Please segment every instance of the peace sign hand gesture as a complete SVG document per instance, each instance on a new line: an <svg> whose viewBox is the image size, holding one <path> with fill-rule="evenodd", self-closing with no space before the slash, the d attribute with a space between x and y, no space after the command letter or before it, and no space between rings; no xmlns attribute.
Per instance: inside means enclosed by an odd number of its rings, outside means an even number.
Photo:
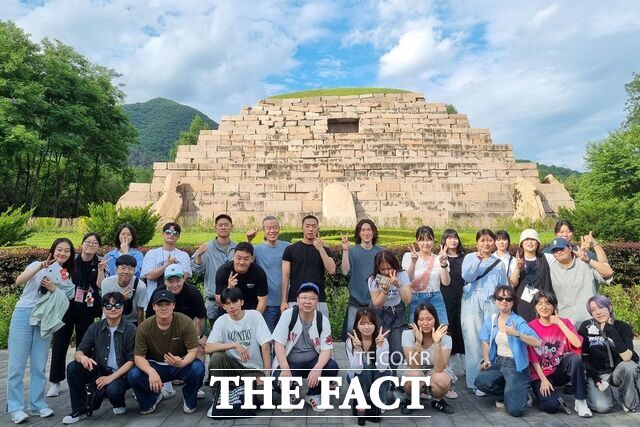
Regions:
<svg viewBox="0 0 640 427"><path fill-rule="evenodd" d="M390 333L390 329L385 332L383 332L383 328L381 326L379 332L379 333L375 340L378 347L382 347L384 344L385 337Z"/></svg>
<svg viewBox="0 0 640 427"><path fill-rule="evenodd" d="M232 271L229 276L228 281L228 288L232 288L237 286L238 280L237 278L238 274L239 273L235 273Z"/></svg>
<svg viewBox="0 0 640 427"><path fill-rule="evenodd" d="M347 335L351 338L353 347L356 351L361 352L363 351L362 347L362 343L360 339L358 338L357 334L354 329L353 331L347 332Z"/></svg>
<svg viewBox="0 0 640 427"><path fill-rule="evenodd" d="M48 258L40 263L41 269L44 269L49 267L54 261L50 253L48 257Z"/></svg>
<svg viewBox="0 0 640 427"><path fill-rule="evenodd" d="M439 257L440 264L443 265L448 262L448 256L447 251L444 245L440 245L440 250L438 255Z"/></svg>
<svg viewBox="0 0 640 427"><path fill-rule="evenodd" d="M509 325L505 324L505 333L508 335L515 337L519 337L521 335L520 334L515 327L512 321Z"/></svg>
<svg viewBox="0 0 640 427"><path fill-rule="evenodd" d="M411 263L414 264L417 262L419 255L418 256L418 251L415 249L414 244L412 244L408 246L408 248L411 254Z"/></svg>
<svg viewBox="0 0 640 427"><path fill-rule="evenodd" d="M516 253L515 261L516 265L516 269L518 270L522 269L524 262L520 255L520 250L517 250Z"/></svg>
<svg viewBox="0 0 640 427"><path fill-rule="evenodd" d="M348 235L344 234L346 235L341 234L341 246L343 251L348 251L350 243L349 242Z"/></svg>

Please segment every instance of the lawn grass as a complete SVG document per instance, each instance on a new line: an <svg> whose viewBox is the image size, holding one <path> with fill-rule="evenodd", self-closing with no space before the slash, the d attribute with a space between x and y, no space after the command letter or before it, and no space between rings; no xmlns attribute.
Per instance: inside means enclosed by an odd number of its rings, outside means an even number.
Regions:
<svg viewBox="0 0 640 427"><path fill-rule="evenodd" d="M26 243L12 247L31 247L48 248L57 237L67 237L75 244L80 246L82 233L75 231L43 231L35 233L24 242ZM415 241L413 229L379 229L379 244L388 246L409 244ZM183 230L177 247L197 246L212 239L215 233L207 231L195 231ZM352 229L332 229L321 231L321 236L325 242L331 245L336 245L340 243L342 233L349 235L350 242L354 243ZM475 236L476 230L460 230L459 234L463 243L466 247L473 247L475 243ZM543 244L547 244L554 236L553 231L540 231L539 233ZM245 230L240 230L232 233L232 240L237 242L246 241ZM162 245L162 235L158 232L151 241L144 246L157 247ZM509 230L513 244L517 244L519 236L521 230ZM281 233L294 233L299 237L300 229L283 228ZM253 242L257 244L263 241L263 233L259 232ZM435 229L436 239L441 237L443 230ZM296 241L300 239L295 237L291 240Z"/></svg>
<svg viewBox="0 0 640 427"><path fill-rule="evenodd" d="M354 87L348 88L333 88L309 90L294 92L272 96L268 99L279 99L300 98L304 98L320 96L337 96L356 95L376 93L409 93L409 91L400 89L367 87L362 88Z"/></svg>

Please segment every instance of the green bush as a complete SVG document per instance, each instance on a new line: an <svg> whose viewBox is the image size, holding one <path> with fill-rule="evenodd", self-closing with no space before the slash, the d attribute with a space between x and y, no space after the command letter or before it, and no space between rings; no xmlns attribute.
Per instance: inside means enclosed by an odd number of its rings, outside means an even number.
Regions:
<svg viewBox="0 0 640 427"><path fill-rule="evenodd" d="M34 209L23 212L23 206L17 207L12 206L0 215L0 246L8 246L23 241L33 233L33 228L27 225L28 220L32 216Z"/></svg>
<svg viewBox="0 0 640 427"><path fill-rule="evenodd" d="M0 349L7 349L10 322L14 308L19 298L19 296L14 293L4 295L0 295Z"/></svg>
<svg viewBox="0 0 640 427"><path fill-rule="evenodd" d="M609 298L611 301L616 319L622 320L630 325L635 334L640 334L640 287L636 286L625 288L620 285L609 285L601 287L601 293Z"/></svg>
<svg viewBox="0 0 640 427"><path fill-rule="evenodd" d="M110 202L99 204L90 204L89 207L90 218L86 219L86 230L99 233L102 237L102 241L103 245L112 246L115 244L114 239L116 231L121 224L128 223L135 227L137 234L137 242L139 246L146 244L153 238L157 224L161 217L154 213L151 205L143 208L118 208Z"/></svg>

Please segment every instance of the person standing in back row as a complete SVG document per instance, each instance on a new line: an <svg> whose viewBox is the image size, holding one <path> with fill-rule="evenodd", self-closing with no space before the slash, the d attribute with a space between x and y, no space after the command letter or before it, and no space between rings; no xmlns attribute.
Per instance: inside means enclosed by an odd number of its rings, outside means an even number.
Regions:
<svg viewBox="0 0 640 427"><path fill-rule="evenodd" d="M216 238L200 246L192 256L191 264L191 268L194 275L204 273L205 278L204 283L204 290L206 301L207 317L212 325L215 321L222 311L218 306L215 296L216 284L216 272L223 264L231 260L235 251L236 243L230 240L230 236L233 229L232 218L226 214L221 214L215 217Z"/></svg>
<svg viewBox="0 0 640 427"><path fill-rule="evenodd" d="M303 283L313 282L319 289L319 297L318 310L328 318L329 314L326 299L324 280L325 273L334 274L336 270L336 266L332 256L332 252L319 237L319 223L317 217L308 214L302 221L303 239L287 247L283 253L282 266L282 291L280 311L284 312L288 307L296 302L298 290Z"/></svg>

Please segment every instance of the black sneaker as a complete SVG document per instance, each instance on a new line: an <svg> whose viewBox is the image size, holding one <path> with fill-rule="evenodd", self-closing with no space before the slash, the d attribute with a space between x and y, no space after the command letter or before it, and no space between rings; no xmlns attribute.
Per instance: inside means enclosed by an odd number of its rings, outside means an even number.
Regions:
<svg viewBox="0 0 640 427"><path fill-rule="evenodd" d="M453 408L450 405L449 407L448 403L443 399L439 400L435 400L431 402L431 406L438 411L447 414L453 414L454 412Z"/></svg>
<svg viewBox="0 0 640 427"><path fill-rule="evenodd" d="M413 411L413 410L408 408L409 403L408 400L409 399L403 399L400 404L401 414L404 415L410 415Z"/></svg>
<svg viewBox="0 0 640 427"><path fill-rule="evenodd" d="M74 411L69 415L65 416L62 421L63 424L67 425L76 423L85 418L87 418L88 415L86 411Z"/></svg>

